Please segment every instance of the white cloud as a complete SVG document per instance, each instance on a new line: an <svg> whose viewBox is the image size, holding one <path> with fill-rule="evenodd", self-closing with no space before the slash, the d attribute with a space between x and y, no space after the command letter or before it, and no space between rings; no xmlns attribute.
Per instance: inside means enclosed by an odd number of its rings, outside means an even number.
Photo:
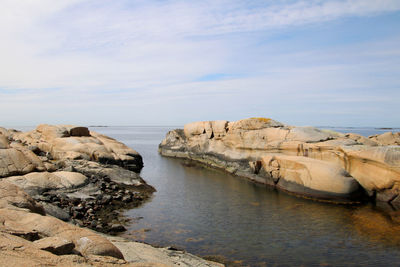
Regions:
<svg viewBox="0 0 400 267"><path fill-rule="evenodd" d="M298 98L307 101L298 89L323 97L330 97L340 82L344 88L378 88L380 83L387 87L397 87L398 71L392 70L392 75L383 79L371 77L370 73L380 70L398 68L399 40L394 38L364 45L357 44L327 51L325 47L318 49L295 51L291 53L276 52L267 45L258 48L258 34L267 35L268 31L285 28L289 29L312 23L322 23L346 17L373 16L400 10L400 2L396 0L312 1L264 1L249 7L249 1L149 1L19 0L0 0L0 111L3 115L15 108L22 110L18 119L22 122L29 116L51 117L54 121L64 111L70 112L69 116L83 122L97 120L95 115L85 114L84 110L95 110L105 119L102 107L108 107L114 115L135 108L145 109L148 117L160 112L164 104L169 110L165 115L176 116L178 112L173 108L197 107L193 112L198 118L202 114L199 110L204 104L195 100L213 102L207 106L210 114L223 113L217 102L226 100L235 105L247 105L241 109L272 111L262 107L263 100L280 102L283 94L292 94L285 100L293 106ZM198 78L208 74L225 72L232 75L223 81L195 82ZM190 114L179 114L182 121L190 118ZM232 114L234 108L227 108L224 115ZM344 63L337 62L339 57ZM277 108L277 103L270 106ZM386 98L380 102L391 100Z"/></svg>

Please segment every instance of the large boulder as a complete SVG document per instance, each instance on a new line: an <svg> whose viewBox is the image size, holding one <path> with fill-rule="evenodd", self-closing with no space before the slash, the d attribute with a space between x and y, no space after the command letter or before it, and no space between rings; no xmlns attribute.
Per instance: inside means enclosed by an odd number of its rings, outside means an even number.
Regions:
<svg viewBox="0 0 400 267"><path fill-rule="evenodd" d="M17 175L26 174L35 170L43 171L45 168L42 161L31 151L27 149L22 149L9 148L5 149L0 149L0 177L5 177L13 175Z"/></svg>
<svg viewBox="0 0 400 267"><path fill-rule="evenodd" d="M266 156L262 158L262 169L266 172L273 178L278 187L292 192L306 195L317 196L324 199L326 195L333 198L336 197L348 197L359 190L359 183L342 168L334 164L327 162L306 157L289 156L281 155L277 155L275 156Z"/></svg>
<svg viewBox="0 0 400 267"><path fill-rule="evenodd" d="M234 122L229 123L229 129L230 131L241 130L257 130L265 128L274 127L280 127L285 126L281 123L273 120L269 118L248 118L250 119L245 119Z"/></svg>

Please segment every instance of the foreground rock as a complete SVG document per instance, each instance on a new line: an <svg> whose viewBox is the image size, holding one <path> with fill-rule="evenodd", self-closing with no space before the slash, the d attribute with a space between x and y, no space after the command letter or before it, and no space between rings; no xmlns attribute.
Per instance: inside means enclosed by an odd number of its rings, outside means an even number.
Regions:
<svg viewBox="0 0 400 267"><path fill-rule="evenodd" d="M118 209L136 207L151 196L154 191L152 187L146 184L138 174L143 166L142 158L136 151L111 138L91 131L87 128L64 125L53 126L44 124L38 126L34 131L22 132L0 128L0 178L20 187L43 206L46 212L62 220L71 222L103 232L116 232L125 230L123 226L126 219L119 215Z"/></svg>
<svg viewBox="0 0 400 267"><path fill-rule="evenodd" d="M119 209L136 207L151 196L155 189L146 184L138 173L143 165L141 155L114 139L90 131L84 127L39 125L35 130L26 133L0 128L0 184L0 266L222 266L183 252L170 253L164 249L158 249L121 239L110 241L108 237L80 226L85 226L101 232L114 233L125 230L124 223L127 219L119 214Z"/></svg>
<svg viewBox="0 0 400 267"><path fill-rule="evenodd" d="M20 188L4 180L0 184L0 266L7 266L211 266L222 266L219 264L207 261L190 254L179 251L172 252L167 249L159 249L146 245L128 241L121 238L115 238L98 234L92 231L69 224L51 216L46 215L42 206L36 202Z"/></svg>
<svg viewBox="0 0 400 267"><path fill-rule="evenodd" d="M159 152L165 156L191 159L215 167L221 168L231 173L293 193L321 200L344 202L361 200L365 195L371 196L394 205L400 202L400 140L400 133L388 133L368 138L355 134L343 134L327 130L322 130L312 127L298 127L288 126L273 120L264 118L252 118L234 122L222 121L216 121L196 122L185 125L184 129L171 130L159 146Z"/></svg>

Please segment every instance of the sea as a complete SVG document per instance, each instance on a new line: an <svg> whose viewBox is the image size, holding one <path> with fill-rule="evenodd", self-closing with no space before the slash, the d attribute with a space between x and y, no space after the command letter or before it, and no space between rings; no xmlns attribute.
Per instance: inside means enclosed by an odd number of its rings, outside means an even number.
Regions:
<svg viewBox="0 0 400 267"><path fill-rule="evenodd" d="M123 213L131 219L126 226L128 230L122 234L126 238L158 246L171 246L210 259L224 260L229 266L400 266L400 225L394 220L399 212L392 207L377 205L371 203L355 205L339 205L319 202L294 196L229 174L223 171L192 164L188 165L184 160L163 157L158 154L158 146L169 130L183 127L165 126L114 126L110 127L90 127L90 129L115 138L137 151L143 156L144 164L141 175L145 181L157 189L151 199L139 207ZM357 128L335 127L319 127L345 133L352 132L367 136L400 129L383 129L371 127ZM22 130L29 130L29 127L18 127Z"/></svg>

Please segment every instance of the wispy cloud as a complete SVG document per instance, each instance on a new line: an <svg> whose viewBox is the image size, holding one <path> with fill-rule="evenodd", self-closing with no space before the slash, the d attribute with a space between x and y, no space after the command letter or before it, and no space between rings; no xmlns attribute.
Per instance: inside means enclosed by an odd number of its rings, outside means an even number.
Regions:
<svg viewBox="0 0 400 267"><path fill-rule="evenodd" d="M44 120L52 122L129 124L138 123L184 123L192 120L223 118L236 119L250 115L267 115L292 123L308 124L312 122L326 124L317 114L324 107L314 104L319 99L329 108L342 105L349 116L353 104L353 111L362 110L375 99L376 105L390 109L393 101L399 97L400 55L400 25L389 16L398 16L400 2L396 0L312 1L193 1L166 1L42 0L2 0L0 12L0 112L5 115L16 109L20 111L17 119L22 125L29 121L40 122ZM377 22L371 34L361 25L354 26L354 20ZM139 112L142 116L120 117L131 110ZM337 118L345 123L363 123L352 119L348 121L344 115ZM304 117L296 116L299 110L312 116ZM361 36L349 43L348 35ZM398 118L391 116L390 123L400 123ZM393 97L381 97L382 91ZM354 29L343 33L350 24ZM10 123L11 119L3 119L3 123Z"/></svg>

